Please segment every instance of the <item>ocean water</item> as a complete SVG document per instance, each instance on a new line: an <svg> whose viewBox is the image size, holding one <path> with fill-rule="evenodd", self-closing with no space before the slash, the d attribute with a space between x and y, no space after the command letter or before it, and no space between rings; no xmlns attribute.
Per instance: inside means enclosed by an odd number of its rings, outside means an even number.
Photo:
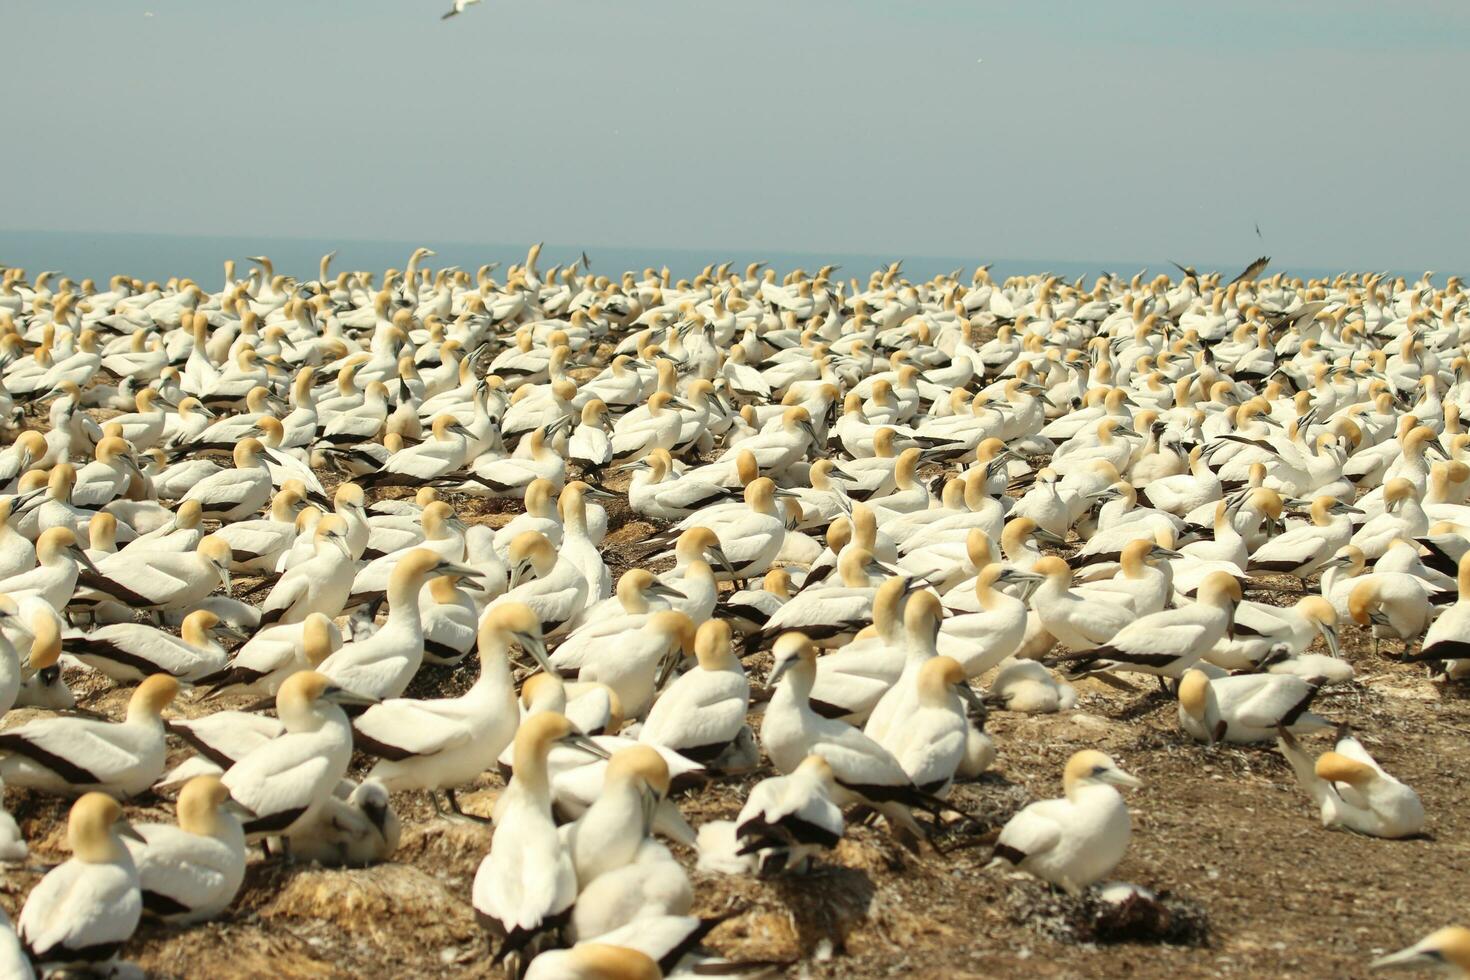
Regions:
<svg viewBox="0 0 1470 980"><path fill-rule="evenodd" d="M51 268L77 279L90 276L102 286L111 275L125 273L146 280L188 275L210 291L222 286L224 259L236 258L238 276L247 267L246 256L267 254L278 272L315 280L321 255L336 248L333 270L402 268L413 248L423 245L436 250L433 267L456 265L471 271L488 262L522 262L528 244L483 244L425 241L336 241L321 239L0 230L0 265L23 266L31 274ZM593 271L615 277L624 271L668 266L675 277L693 277L707 264L731 261L741 271L749 262L768 261L781 273L799 267L812 271L830 262L842 266L837 276L865 281L869 272L902 258L904 275L915 280L958 269L966 282L978 264L990 263L993 277L1049 272L1071 281L1084 276L1089 285L1104 270L1127 277L1140 270L1178 274L1167 261L1113 258L1090 261L1065 261L982 255L931 255L825 254L806 252L585 246ZM542 251L541 269L573 261L585 250L583 245L548 242ZM1292 274L1311 276L1331 275L1337 270L1290 267ZM1233 267L1224 270L1229 276L1240 270Z"/></svg>

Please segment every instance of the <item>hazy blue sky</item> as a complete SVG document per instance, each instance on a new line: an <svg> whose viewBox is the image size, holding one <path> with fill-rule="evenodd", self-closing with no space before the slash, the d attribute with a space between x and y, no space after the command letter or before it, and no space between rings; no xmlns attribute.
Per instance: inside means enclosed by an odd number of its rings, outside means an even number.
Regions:
<svg viewBox="0 0 1470 980"><path fill-rule="evenodd" d="M487 0L447 23L438 19L449 0L5 0L0 9L8 115L0 173L9 179L0 228L475 242L551 241L584 245L942 255L1048 260L1240 262L1265 249L1282 265L1470 269L1470 196L1464 191L1470 139L1462 104L1470 85L1470 5L1459 1L1384 4L1355 0L984 2L977 0Z"/></svg>

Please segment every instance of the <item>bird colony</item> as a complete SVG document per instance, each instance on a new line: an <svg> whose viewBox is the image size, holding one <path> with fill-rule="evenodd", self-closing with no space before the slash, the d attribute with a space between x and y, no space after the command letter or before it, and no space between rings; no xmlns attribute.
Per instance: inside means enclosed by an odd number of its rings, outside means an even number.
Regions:
<svg viewBox="0 0 1470 980"><path fill-rule="evenodd" d="M1415 790L1374 757L1345 697L1328 718L1320 700L1395 661L1446 694L1470 675L1470 453L1459 406L1470 402L1470 305L1459 279L1264 277L1264 259L1229 283L1220 275L991 278L986 268L910 282L898 263L864 277L722 265L677 282L667 270L598 275L587 259L545 269L537 248L509 268L433 269L421 248L398 270L282 276L261 256L217 285L0 272L0 779L0 856L25 886L0 929L0 974L21 978L79 965L113 969L146 918L185 928L231 914L248 874L261 865L364 867L393 861L402 835L426 820L477 828L476 872L459 892L483 933L472 965L540 979L777 975L807 966L719 955L719 916L694 916L699 881L779 879L793 902L842 861L844 837L862 836L912 866L978 848L985 875L1068 899L1149 903L1159 895L1111 876L1147 826L1145 747L1121 758L1081 742L999 819L977 814L961 785L1002 786L1008 749L996 715L1071 716L1089 699L1121 696L1167 715L1171 744L1205 764L1248 744L1291 774L1302 833L1414 838L1433 823ZM1450 910L1425 905L1400 925L1380 964L1470 968L1470 937Z"/></svg>

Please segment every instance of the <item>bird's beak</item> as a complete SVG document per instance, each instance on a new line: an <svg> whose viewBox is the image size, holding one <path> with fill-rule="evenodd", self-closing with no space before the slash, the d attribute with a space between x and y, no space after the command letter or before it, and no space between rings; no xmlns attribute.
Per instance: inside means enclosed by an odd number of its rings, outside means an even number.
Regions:
<svg viewBox="0 0 1470 980"><path fill-rule="evenodd" d="M979 694L967 682L955 685L956 692L964 703L974 715L983 718L987 714L987 709Z"/></svg>
<svg viewBox="0 0 1470 980"><path fill-rule="evenodd" d="M510 571L508 589L515 589L520 583L527 570L531 568L531 563L527 560L516 564Z"/></svg>
<svg viewBox="0 0 1470 980"><path fill-rule="evenodd" d="M786 659L778 662L774 665L767 679L767 687L775 687L781 678L787 671L794 661L790 659Z"/></svg>
<svg viewBox="0 0 1470 980"><path fill-rule="evenodd" d="M113 825L120 836L130 839L140 843L146 843L145 839L132 823L125 818L121 818Z"/></svg>
<svg viewBox="0 0 1470 980"><path fill-rule="evenodd" d="M735 571L723 548L719 544L708 549L722 570L732 577L735 577Z"/></svg>
<svg viewBox="0 0 1470 980"><path fill-rule="evenodd" d="M661 691L674 674L679 663L683 658L681 648L676 644L671 644L669 649L661 660L656 677L656 689Z"/></svg>
<svg viewBox="0 0 1470 980"><path fill-rule="evenodd" d="M220 636L233 640L244 641L249 639L250 635L244 631L232 626L221 623L215 626L213 632Z"/></svg>
<svg viewBox="0 0 1470 980"><path fill-rule="evenodd" d="M1130 788L1140 788L1143 784L1138 778L1122 770L1114 768L1102 776L1105 781L1120 786Z"/></svg>
<svg viewBox="0 0 1470 980"><path fill-rule="evenodd" d="M1370 969L1375 970L1420 967L1443 967L1444 960L1435 952L1422 949L1419 944L1379 958L1370 963Z"/></svg>
<svg viewBox="0 0 1470 980"><path fill-rule="evenodd" d="M610 754L589 737L579 732L573 732L558 740L562 743L586 752L600 759L610 759Z"/></svg>
<svg viewBox="0 0 1470 980"><path fill-rule="evenodd" d="M658 794L650 787L645 785L640 791L640 801L645 834L651 834L655 817L660 801Z"/></svg>
<svg viewBox="0 0 1470 980"><path fill-rule="evenodd" d="M365 707L375 705L379 703L378 699L369 695L359 694L336 685L330 685L323 691L322 698L343 706L361 706Z"/></svg>
<svg viewBox="0 0 1470 980"><path fill-rule="evenodd" d="M483 578L483 572L473 567L454 562L442 561L435 568L435 572L439 575L453 575L461 578L475 580Z"/></svg>
<svg viewBox="0 0 1470 980"><path fill-rule="evenodd" d="M646 591L648 595L673 601L688 598L686 594L656 579L649 585Z"/></svg>
<svg viewBox="0 0 1470 980"><path fill-rule="evenodd" d="M213 562L218 571L225 593L228 594L232 592L232 575L228 563L218 562Z"/></svg>
<svg viewBox="0 0 1470 980"><path fill-rule="evenodd" d="M220 807L221 811L235 817L239 820L244 820L251 819L258 816L242 803L232 797L227 797Z"/></svg>
<svg viewBox="0 0 1470 980"><path fill-rule="evenodd" d="M95 575L102 578L102 575L90 558L80 546L80 544L72 547L72 551L77 560L85 567Z"/></svg>
<svg viewBox="0 0 1470 980"><path fill-rule="evenodd" d="M1318 623L1318 629L1324 639L1330 655L1336 658L1340 657L1340 649L1338 636L1336 628L1325 623Z"/></svg>
<svg viewBox="0 0 1470 980"><path fill-rule="evenodd" d="M48 487L40 487L29 492L15 496L12 502L12 515L20 514L28 508L32 502L45 495Z"/></svg>
<svg viewBox="0 0 1470 980"><path fill-rule="evenodd" d="M549 661L549 655L542 637L528 633L516 633L516 638L520 646L533 658L543 671L550 673L556 673Z"/></svg>

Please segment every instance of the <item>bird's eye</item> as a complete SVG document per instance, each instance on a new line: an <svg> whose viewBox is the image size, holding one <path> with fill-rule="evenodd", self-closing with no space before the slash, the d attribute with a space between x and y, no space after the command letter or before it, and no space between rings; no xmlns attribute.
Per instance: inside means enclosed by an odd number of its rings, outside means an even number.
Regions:
<svg viewBox="0 0 1470 980"><path fill-rule="evenodd" d="M1106 772L1108 767L1100 765L1093 767L1092 774L1095 776L1101 775Z"/></svg>

